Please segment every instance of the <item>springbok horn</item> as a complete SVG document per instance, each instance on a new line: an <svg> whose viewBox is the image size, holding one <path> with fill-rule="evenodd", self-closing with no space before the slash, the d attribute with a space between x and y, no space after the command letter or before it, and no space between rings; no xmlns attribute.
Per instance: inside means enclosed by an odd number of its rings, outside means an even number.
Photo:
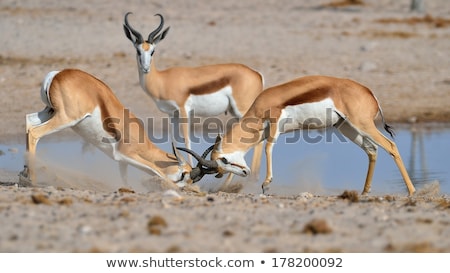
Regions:
<svg viewBox="0 0 450 273"><path fill-rule="evenodd" d="M136 38L138 43L142 43L143 42L143 38L141 34L130 26L127 18L129 14L132 14L132 12L127 12L125 15L124 22L124 26L132 32L132 33Z"/></svg>
<svg viewBox="0 0 450 273"><path fill-rule="evenodd" d="M202 158L206 159L206 157L213 149L215 145L211 145L210 147L206 149L202 155Z"/></svg>
<svg viewBox="0 0 450 273"><path fill-rule="evenodd" d="M196 159L201 165L213 170L216 170L218 167L218 163L212 160L207 160L199 155L193 151L189 149L182 147L177 147L176 149L187 152L188 153L195 157Z"/></svg>
<svg viewBox="0 0 450 273"><path fill-rule="evenodd" d="M199 161L197 165L197 166L193 168L190 174L191 178L193 181L193 183L195 183L202 179L205 174L213 174L217 173L217 170L212 168L206 168L208 169L203 168L201 163ZM214 147L214 144L207 149L205 151L202 155L202 159L206 159L207 155L211 152Z"/></svg>
<svg viewBox="0 0 450 273"><path fill-rule="evenodd" d="M162 15L160 14L155 14L155 16L159 16L161 20L160 24L155 30L150 33L148 37L148 41L149 43L153 43L153 41L156 35L162 30L164 23L164 19Z"/></svg>

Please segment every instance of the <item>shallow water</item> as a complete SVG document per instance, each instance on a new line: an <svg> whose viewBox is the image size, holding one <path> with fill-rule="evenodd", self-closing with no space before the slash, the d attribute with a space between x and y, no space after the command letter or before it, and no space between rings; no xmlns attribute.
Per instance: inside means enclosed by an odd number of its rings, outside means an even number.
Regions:
<svg viewBox="0 0 450 273"><path fill-rule="evenodd" d="M345 190L362 190L367 170L368 161L367 156L359 147L341 136L333 130L323 132L313 131L292 133L280 136L273 150L274 178L270 189L272 193L297 193L307 191L317 194L330 194L339 193ZM429 183L439 182L441 193L450 194L450 175L447 155L450 150L450 128L419 127L412 128L404 126L396 131L395 141L415 186L418 190ZM46 171L60 176L67 175L67 169L82 175L78 181L91 178L113 188L121 185L117 163L93 147L86 146L81 140L69 141L56 141L48 137L41 140L38 146L37 155L40 161L47 164ZM400 193L407 193L406 187L392 158L384 150L379 149L372 186L372 194ZM1 145L0 168L9 173L17 173L23 168L25 146L18 144ZM258 193L265 174L265 156L262 160L259 181L255 184L237 176L233 181L242 181L251 186L246 191ZM129 168L129 181L139 181L132 187L141 187L148 175L133 168ZM217 188L221 181L212 176L202 179L202 186L211 189ZM191 148L200 153L211 144L202 139L202 144L193 144ZM170 142L157 145L167 151L171 151ZM0 177L0 181L15 180L17 176L12 177ZM252 157L251 151L246 157L249 165Z"/></svg>

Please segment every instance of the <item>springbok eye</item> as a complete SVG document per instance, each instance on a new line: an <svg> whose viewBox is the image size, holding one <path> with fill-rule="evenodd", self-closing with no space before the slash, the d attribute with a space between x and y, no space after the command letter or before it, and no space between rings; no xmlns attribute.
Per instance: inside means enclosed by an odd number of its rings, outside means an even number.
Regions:
<svg viewBox="0 0 450 273"><path fill-rule="evenodd" d="M152 57L155 51L154 50L150 53L150 54Z"/></svg>
<svg viewBox="0 0 450 273"><path fill-rule="evenodd" d="M177 181L179 182L184 180L185 178L186 172L182 172L181 174L181 178Z"/></svg>
<svg viewBox="0 0 450 273"><path fill-rule="evenodd" d="M224 157L219 159L225 164L229 164L229 161L225 158Z"/></svg>

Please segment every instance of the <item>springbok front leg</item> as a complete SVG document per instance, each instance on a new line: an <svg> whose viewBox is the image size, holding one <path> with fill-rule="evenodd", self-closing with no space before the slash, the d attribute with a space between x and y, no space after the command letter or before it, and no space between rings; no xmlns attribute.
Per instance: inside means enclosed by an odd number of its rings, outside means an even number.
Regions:
<svg viewBox="0 0 450 273"><path fill-rule="evenodd" d="M184 138L185 145L187 149L191 149L190 134L190 113L183 107L179 109L179 121L181 126L182 134ZM192 157L189 153L188 157L188 161L192 166Z"/></svg>
<svg viewBox="0 0 450 273"><path fill-rule="evenodd" d="M260 166L261 162L262 153L264 145L264 142L262 141L259 143L255 145L253 152L253 156L251 166L252 175L252 179L256 181L259 179Z"/></svg>
<svg viewBox="0 0 450 273"><path fill-rule="evenodd" d="M262 185L262 190L263 194L267 193L270 187L269 186L272 181L273 177L273 170L272 166L273 166L272 158L273 146L275 145L276 141L280 134L278 122L273 122L268 125L268 132L269 136L266 141L265 149L266 159L266 176L264 181Z"/></svg>

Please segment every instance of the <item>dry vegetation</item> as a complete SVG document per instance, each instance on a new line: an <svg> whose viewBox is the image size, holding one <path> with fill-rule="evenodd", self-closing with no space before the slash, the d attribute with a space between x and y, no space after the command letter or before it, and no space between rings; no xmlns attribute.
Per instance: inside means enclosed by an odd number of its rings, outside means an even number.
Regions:
<svg viewBox="0 0 450 273"><path fill-rule="evenodd" d="M335 1L331 2L321 5L323 7L330 7L335 8L351 6L358 5L365 5L364 1L360 0L344 0L340 1Z"/></svg>
<svg viewBox="0 0 450 273"><path fill-rule="evenodd" d="M405 24L409 25L426 24L433 27L438 28L444 28L450 26L450 19L439 17L434 17L431 15L427 14L422 17L412 16L414 17L406 18L386 18L376 19L375 22L385 24Z"/></svg>

